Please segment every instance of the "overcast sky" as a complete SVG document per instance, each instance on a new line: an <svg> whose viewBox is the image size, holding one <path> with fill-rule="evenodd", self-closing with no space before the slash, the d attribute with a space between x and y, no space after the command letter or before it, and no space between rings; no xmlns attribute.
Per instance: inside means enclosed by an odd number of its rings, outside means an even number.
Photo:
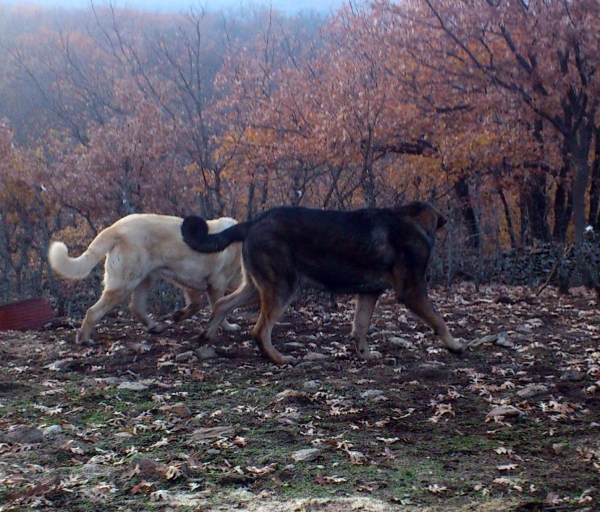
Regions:
<svg viewBox="0 0 600 512"><path fill-rule="evenodd" d="M230 9L238 6L257 5L266 5L291 14L303 10L313 10L329 12L336 10L345 0L112 0L112 4L118 7L128 7L159 11L179 11L186 10L191 6L202 6L210 10L216 10L221 8ZM90 0L0 0L0 4L19 4L87 8L90 4ZM105 0L93 0L93 4L100 5L109 3Z"/></svg>

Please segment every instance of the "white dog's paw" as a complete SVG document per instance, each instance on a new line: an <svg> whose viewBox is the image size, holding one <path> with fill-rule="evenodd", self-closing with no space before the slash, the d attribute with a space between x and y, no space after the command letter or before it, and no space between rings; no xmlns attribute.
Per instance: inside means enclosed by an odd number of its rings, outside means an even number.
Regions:
<svg viewBox="0 0 600 512"><path fill-rule="evenodd" d="M382 359L383 358L383 354L378 351L373 351L375 350L371 351L367 354L366 355L365 359L368 360Z"/></svg>
<svg viewBox="0 0 600 512"><path fill-rule="evenodd" d="M224 321L222 324L223 329L227 332L237 332L241 330L242 328L241 326L235 323L231 323Z"/></svg>

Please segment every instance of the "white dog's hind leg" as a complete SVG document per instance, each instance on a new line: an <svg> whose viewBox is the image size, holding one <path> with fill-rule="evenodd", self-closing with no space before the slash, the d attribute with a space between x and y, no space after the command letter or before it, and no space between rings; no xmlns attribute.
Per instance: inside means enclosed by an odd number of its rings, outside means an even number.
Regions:
<svg viewBox="0 0 600 512"><path fill-rule="evenodd" d="M105 289L100 298L87 312L81 327L77 333L76 342L79 343L86 343L90 342L90 333L93 328L107 313L116 307L126 298L129 293L129 290L109 290Z"/></svg>
<svg viewBox="0 0 600 512"><path fill-rule="evenodd" d="M205 342L213 339L217 333L218 327L226 317L235 309L243 306L257 303L260 297L258 292L254 286L250 283L245 282L234 292L218 300L215 304L208 326L198 337L198 341Z"/></svg>
<svg viewBox="0 0 600 512"><path fill-rule="evenodd" d="M152 276L149 276L142 280L132 293L131 301L129 307L131 311L139 321L141 321L147 328L149 332L157 334L162 332L165 330L165 326L156 322L147 312L147 298L149 290L153 282Z"/></svg>
<svg viewBox="0 0 600 512"><path fill-rule="evenodd" d="M185 300L185 307L178 309L172 313L172 318L174 322L180 322L191 317L199 311L202 305L202 296L199 291L189 288L182 288Z"/></svg>
<svg viewBox="0 0 600 512"><path fill-rule="evenodd" d="M216 289L209 286L207 293L210 306L213 312L215 305L217 301L225 295L225 290L221 289ZM235 332L241 330L241 326L234 323L230 323L225 317L221 323L221 327L228 332Z"/></svg>

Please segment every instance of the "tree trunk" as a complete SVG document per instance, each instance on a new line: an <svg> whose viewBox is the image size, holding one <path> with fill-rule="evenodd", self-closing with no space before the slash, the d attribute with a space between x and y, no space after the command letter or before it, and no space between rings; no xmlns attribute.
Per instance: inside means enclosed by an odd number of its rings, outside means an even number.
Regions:
<svg viewBox="0 0 600 512"><path fill-rule="evenodd" d="M546 243L550 241L550 231L547 219L548 205L548 198L546 188L546 174L541 172L533 172L529 181L529 186L525 192L526 196L525 198L529 222L530 234L531 238Z"/></svg>
<svg viewBox="0 0 600 512"><path fill-rule="evenodd" d="M468 234L467 243L470 249L479 249L481 246L481 236L476 213L472 205L473 201L470 192L468 182L466 175L463 175L455 182L454 187L456 192L461 206L461 210Z"/></svg>
<svg viewBox="0 0 600 512"><path fill-rule="evenodd" d="M569 166L568 158L565 151L564 158L564 162L559 173L559 178L557 182L557 187L555 195L554 212L553 240L561 243L565 241L567 230L571 219L573 207L573 198L572 193L567 185Z"/></svg>
<svg viewBox="0 0 600 512"><path fill-rule="evenodd" d="M592 163L591 175L590 194L589 224L593 227L596 233L600 233L600 213L599 209L600 201L600 127L594 127L593 134L594 132L595 144L594 159Z"/></svg>
<svg viewBox="0 0 600 512"><path fill-rule="evenodd" d="M511 248L515 248L517 246L517 242L509 206L507 200L500 182L497 182L497 192L500 198L502 203L508 231L511 242Z"/></svg>

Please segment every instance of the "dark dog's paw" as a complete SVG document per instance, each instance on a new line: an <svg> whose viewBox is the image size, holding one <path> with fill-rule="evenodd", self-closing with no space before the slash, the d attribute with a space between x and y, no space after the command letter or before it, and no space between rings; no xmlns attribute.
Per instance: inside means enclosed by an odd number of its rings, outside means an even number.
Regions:
<svg viewBox="0 0 600 512"><path fill-rule="evenodd" d="M459 348L453 347L446 347L449 352L459 357L463 356L466 352L468 345L466 344L462 344Z"/></svg>
<svg viewBox="0 0 600 512"><path fill-rule="evenodd" d="M148 332L151 334L159 334L165 331L166 327L166 326L161 324L157 324L148 329Z"/></svg>
<svg viewBox="0 0 600 512"><path fill-rule="evenodd" d="M292 356L286 356L279 354L279 356L274 356L269 358L274 362L274 363L280 366L287 365L285 364L295 365L298 361L296 357Z"/></svg>
<svg viewBox="0 0 600 512"><path fill-rule="evenodd" d="M178 323L183 321L191 317L194 313L194 312L189 310L189 308L185 307L186 308L182 308L175 311L171 314L171 318L174 323Z"/></svg>
<svg viewBox="0 0 600 512"><path fill-rule="evenodd" d="M206 331L202 331L195 339L195 341L199 344L205 344L212 340Z"/></svg>

